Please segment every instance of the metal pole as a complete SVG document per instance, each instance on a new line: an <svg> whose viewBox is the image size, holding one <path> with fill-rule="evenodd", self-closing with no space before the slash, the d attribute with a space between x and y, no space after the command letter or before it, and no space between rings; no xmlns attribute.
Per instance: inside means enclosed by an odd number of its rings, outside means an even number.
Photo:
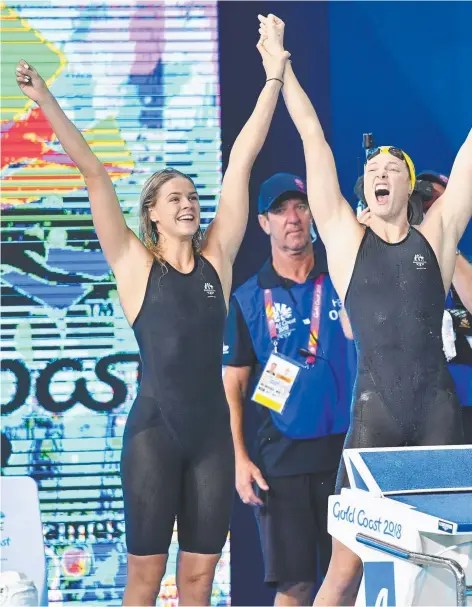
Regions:
<svg viewBox="0 0 472 607"><path fill-rule="evenodd" d="M406 560L418 565L438 566L447 569L452 572L456 580L456 603L457 607L467 607L467 596L472 596L472 587L466 585L466 579L464 570L458 562L452 559L414 552L398 547L394 545L361 533L357 533L356 539L359 543L401 559Z"/></svg>

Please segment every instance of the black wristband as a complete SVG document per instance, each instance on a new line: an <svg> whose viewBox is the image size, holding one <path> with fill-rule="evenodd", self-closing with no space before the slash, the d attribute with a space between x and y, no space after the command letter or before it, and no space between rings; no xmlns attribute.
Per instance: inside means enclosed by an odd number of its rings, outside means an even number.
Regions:
<svg viewBox="0 0 472 607"><path fill-rule="evenodd" d="M266 80L266 83L270 81L275 80L281 83L282 87L284 84L284 83L281 79L275 78L271 78Z"/></svg>

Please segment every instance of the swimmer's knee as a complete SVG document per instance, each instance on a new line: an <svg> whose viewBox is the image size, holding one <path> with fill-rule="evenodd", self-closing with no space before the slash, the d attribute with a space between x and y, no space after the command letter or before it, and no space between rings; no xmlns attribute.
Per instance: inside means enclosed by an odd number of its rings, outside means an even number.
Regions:
<svg viewBox="0 0 472 607"><path fill-rule="evenodd" d="M348 587L353 586L354 588L359 586L363 571L363 566L362 561L357 554L356 554L346 546L337 540L333 538L333 545L332 556L327 575L337 581L342 585Z"/></svg>
<svg viewBox="0 0 472 607"><path fill-rule="evenodd" d="M145 556L139 556L128 554L128 564L127 585L125 593L125 605L150 604L156 601L165 571L167 562L168 555L164 554Z"/></svg>

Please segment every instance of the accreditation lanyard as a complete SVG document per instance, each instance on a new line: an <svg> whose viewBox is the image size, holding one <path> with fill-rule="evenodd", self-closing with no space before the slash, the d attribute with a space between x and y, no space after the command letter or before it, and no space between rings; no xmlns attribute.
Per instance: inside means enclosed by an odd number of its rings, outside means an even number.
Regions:
<svg viewBox="0 0 472 607"><path fill-rule="evenodd" d="M322 297L324 274L320 274L315 281L312 307L308 347L310 354L306 361L309 364L314 364L317 352L321 313ZM277 354L278 338L272 293L272 289L265 289L264 294L265 310L269 334L275 350Z"/></svg>

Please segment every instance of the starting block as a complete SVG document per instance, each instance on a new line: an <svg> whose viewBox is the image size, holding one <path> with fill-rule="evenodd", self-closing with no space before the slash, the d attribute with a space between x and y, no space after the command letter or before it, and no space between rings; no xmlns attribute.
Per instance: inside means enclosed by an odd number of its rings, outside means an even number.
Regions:
<svg viewBox="0 0 472 607"><path fill-rule="evenodd" d="M331 535L359 555L364 565L364 574L355 606L420 606L447 605L472 606L472 444L467 446L366 449L349 449L343 452L351 488L329 498L328 529Z"/></svg>

